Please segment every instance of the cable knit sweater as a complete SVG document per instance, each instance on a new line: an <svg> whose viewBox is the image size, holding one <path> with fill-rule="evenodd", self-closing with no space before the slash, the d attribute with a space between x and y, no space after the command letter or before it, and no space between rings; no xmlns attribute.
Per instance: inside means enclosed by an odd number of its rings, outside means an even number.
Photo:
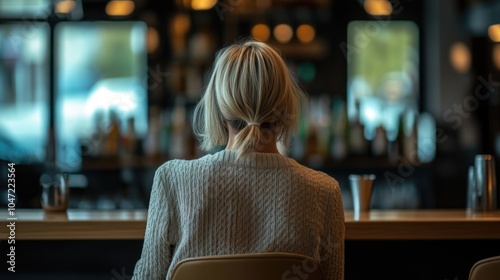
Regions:
<svg viewBox="0 0 500 280"><path fill-rule="evenodd" d="M310 256L321 261L321 266L328 280L343 279L344 265L344 216L340 190L337 181L325 174L300 165L294 160L278 154L252 153L239 159L231 151L223 151L194 160L172 160L162 165L156 172L151 192L145 236L141 257L135 267L133 280L169 279L175 265L184 258L200 256L264 252L289 252Z"/></svg>

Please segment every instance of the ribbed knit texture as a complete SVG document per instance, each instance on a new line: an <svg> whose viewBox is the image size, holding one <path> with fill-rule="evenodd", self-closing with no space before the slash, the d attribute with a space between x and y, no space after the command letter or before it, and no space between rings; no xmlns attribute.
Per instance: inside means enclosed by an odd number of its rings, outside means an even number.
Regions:
<svg viewBox="0 0 500 280"><path fill-rule="evenodd" d="M294 160L278 154L252 153L239 159L231 151L222 151L212 155L208 155L196 160L171 160L160 167L156 172L152 188L145 236L141 258L136 264L133 280L169 279L175 265L181 260L189 257L264 252L286 252L302 254L320 260L322 268L328 280L343 279L344 265L344 214L339 185L333 178L325 174L300 165Z"/></svg>

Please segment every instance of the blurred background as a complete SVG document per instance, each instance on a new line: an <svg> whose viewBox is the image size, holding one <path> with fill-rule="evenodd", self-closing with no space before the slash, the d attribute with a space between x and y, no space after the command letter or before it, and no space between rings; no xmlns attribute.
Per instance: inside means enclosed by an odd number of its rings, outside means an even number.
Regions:
<svg viewBox="0 0 500 280"><path fill-rule="evenodd" d="M0 0L0 180L6 182L7 163L16 162L17 208L40 208L40 176L46 172L70 173L70 208L93 209L146 209L154 172L163 162L175 158L193 159L205 155L199 150L191 129L192 111L201 96L217 50L242 38L250 37L267 43L279 50L309 95L308 110L301 115L301 126L289 149L282 152L303 164L330 174L340 182L346 210L352 208L347 175L373 172L376 177L372 207L380 209L465 208L467 167L473 165L474 154L485 153L496 155L498 169L500 152L500 1L474 0L351 0L134 0ZM7 205L7 184L1 183L0 205Z"/></svg>

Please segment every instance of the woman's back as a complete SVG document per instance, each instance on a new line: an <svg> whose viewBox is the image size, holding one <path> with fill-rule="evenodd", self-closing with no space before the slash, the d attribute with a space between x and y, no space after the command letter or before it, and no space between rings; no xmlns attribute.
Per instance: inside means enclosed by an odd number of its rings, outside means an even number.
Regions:
<svg viewBox="0 0 500 280"><path fill-rule="evenodd" d="M167 225L158 222L152 232L168 232L169 246L174 246L173 251L164 253L173 257L162 265L162 270L171 269L181 260L189 257L261 252L289 252L302 254L323 260L322 265L325 270L334 274L343 270L338 267L339 259L343 259L343 246L335 246L336 243L343 243L343 220L335 217L343 216L339 186L333 178L300 165L293 160L278 154L253 153L237 160L235 154L229 151L224 151L192 161L179 160L171 161L161 167L156 174L158 184L153 188L164 188L159 193L165 196L151 197L153 203L162 204L165 200L170 212L165 217ZM152 208L165 207L162 205L152 205ZM150 238L157 239L162 237L155 236ZM165 226L167 230L161 231Z"/></svg>
<svg viewBox="0 0 500 280"><path fill-rule="evenodd" d="M224 151L195 160L173 160L160 167L156 174L152 190L143 250L134 272L134 279L168 279L173 267L182 259L199 256L261 252L286 252L303 254L320 260L328 280L343 280L344 244L344 214L338 182L327 175L305 167L279 153L276 142L281 141L286 147L298 126L302 107L305 101L305 94L280 56L273 48L261 42L247 41L224 48L218 54L204 94L196 108L194 118L194 128L201 142L201 148L207 151L224 146Z"/></svg>

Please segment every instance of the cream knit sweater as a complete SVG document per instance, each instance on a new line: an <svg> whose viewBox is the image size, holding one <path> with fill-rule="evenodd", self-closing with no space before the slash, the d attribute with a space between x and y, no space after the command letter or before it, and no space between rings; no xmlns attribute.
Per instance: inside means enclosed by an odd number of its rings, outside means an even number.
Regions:
<svg viewBox="0 0 500 280"><path fill-rule="evenodd" d="M141 257L135 267L133 280L169 279L174 266L183 259L197 256L263 252L288 252L302 254L321 260L321 265L327 280L343 279L344 263L344 214L339 185L332 177L300 165L294 160L278 154L252 153L239 159L231 151L223 151L195 160L172 160L162 165L156 172L152 188L144 243Z"/></svg>

